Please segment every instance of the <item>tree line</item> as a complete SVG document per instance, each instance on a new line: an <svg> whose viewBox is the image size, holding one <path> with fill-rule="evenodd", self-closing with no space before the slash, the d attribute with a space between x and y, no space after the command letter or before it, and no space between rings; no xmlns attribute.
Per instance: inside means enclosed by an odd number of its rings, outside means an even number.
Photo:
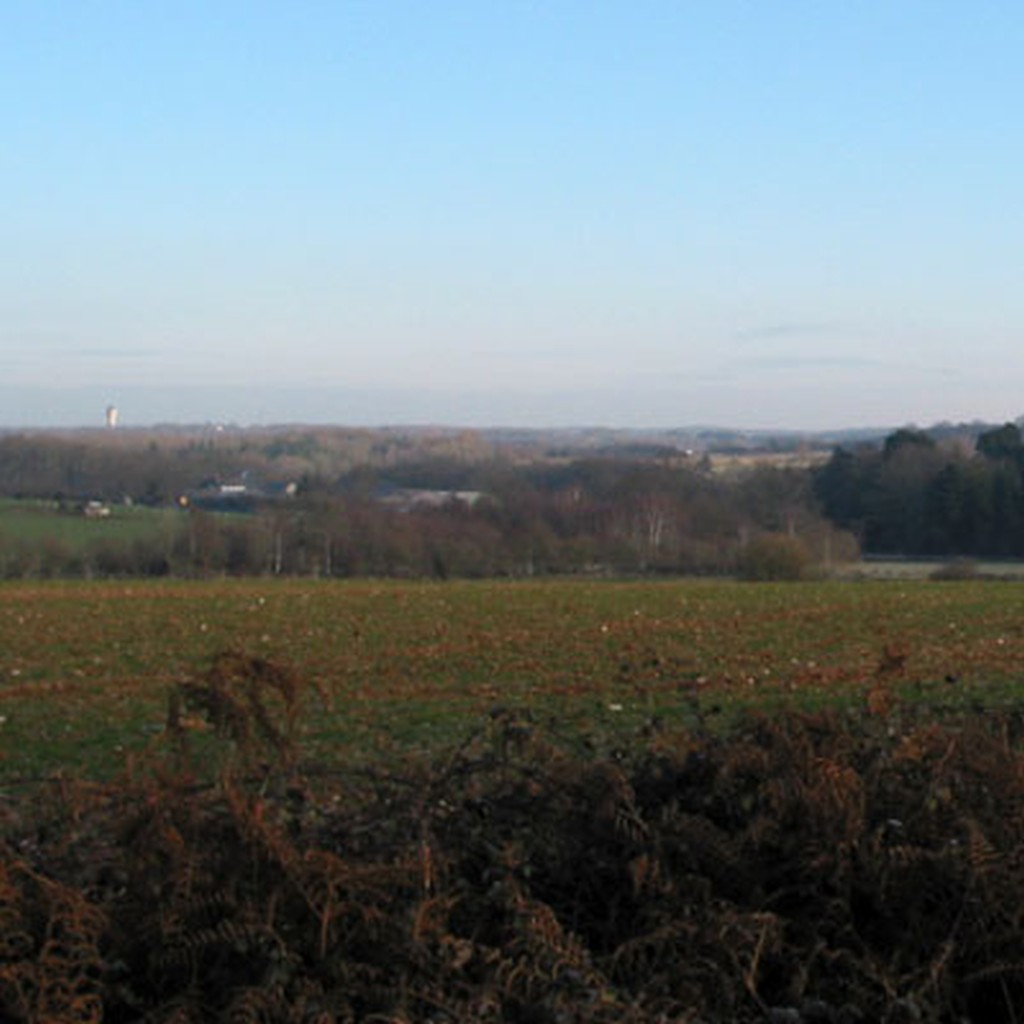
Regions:
<svg viewBox="0 0 1024 1024"><path fill-rule="evenodd" d="M884 554L979 557L1024 557L1024 441L1018 424L1011 423L979 433L975 444L945 443L918 429L903 429L890 434L881 446L836 450L827 464L816 473L813 487L824 514L837 526L855 533L866 552Z"/></svg>
<svg viewBox="0 0 1024 1024"><path fill-rule="evenodd" d="M466 432L405 436L367 431L188 437L11 435L0 439L0 497L49 500L72 508L85 498L177 511L149 530L106 531L88 544L14 534L0 521L0 573L5 576L279 574L338 576L522 576L567 573L743 575L760 578L799 576L868 554L941 557L1024 557L1024 437L1013 423L967 436L908 429L894 431L880 443L838 448L816 469L763 464L733 473L718 473L708 461L667 449L594 453L503 448ZM257 487L243 514L227 514L196 502L182 509L182 496L241 479L291 484L287 496L268 500Z"/></svg>
<svg viewBox="0 0 1024 1024"><path fill-rule="evenodd" d="M854 556L853 538L833 528L820 513L808 472L765 465L733 476L712 472L707 463L676 453L581 456L498 451L463 438L434 447L395 449L362 460L326 459L314 446L247 440L118 446L101 439L0 438L0 488L5 496L69 502L73 496L181 510L151 532L137 531L122 541L108 531L93 544L32 543L5 534L0 516L0 572L9 575L152 575L269 574L446 577L523 576L566 573L802 575L816 565ZM194 502L180 509L180 499L205 483L238 479L243 473L256 480L294 478L290 496L255 502L246 514L223 514Z"/></svg>

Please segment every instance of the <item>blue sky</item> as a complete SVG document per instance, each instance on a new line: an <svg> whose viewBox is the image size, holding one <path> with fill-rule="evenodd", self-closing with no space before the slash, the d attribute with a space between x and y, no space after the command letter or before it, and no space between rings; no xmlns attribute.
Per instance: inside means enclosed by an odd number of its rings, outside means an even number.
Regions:
<svg viewBox="0 0 1024 1024"><path fill-rule="evenodd" d="M805 429L1015 417L1024 413L1024 62L1024 8L1017 3L673 0L464 0L343 2L9 0L0 7L0 425L96 424L112 400L126 424L189 421L661 426L704 424Z"/></svg>

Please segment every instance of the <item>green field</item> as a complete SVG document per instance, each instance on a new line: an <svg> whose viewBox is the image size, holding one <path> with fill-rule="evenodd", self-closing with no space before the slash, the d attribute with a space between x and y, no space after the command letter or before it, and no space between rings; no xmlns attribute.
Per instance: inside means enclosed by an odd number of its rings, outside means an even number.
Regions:
<svg viewBox="0 0 1024 1024"><path fill-rule="evenodd" d="M308 683L305 747L310 757L326 758L450 744L497 706L528 709L551 725L609 735L636 730L653 718L670 724L691 721L696 713L723 717L743 705L812 707L838 700L861 700L881 686L895 695L944 704L1000 704L1016 698L1024 671L1024 587L1007 582L742 584L721 582L427 582L252 581L11 583L0 585L0 780L37 779L58 772L103 776L160 734L170 691L181 680L200 675L220 651L232 650L288 664Z"/></svg>
<svg viewBox="0 0 1024 1024"><path fill-rule="evenodd" d="M62 545L74 552L80 552L97 543L108 542L127 544L139 540L172 538L182 527L182 514L177 509L153 509L144 507L116 505L109 506L109 516L89 520L80 510L73 507L61 508L57 502L0 499L0 541L20 544L28 547L54 543Z"/></svg>

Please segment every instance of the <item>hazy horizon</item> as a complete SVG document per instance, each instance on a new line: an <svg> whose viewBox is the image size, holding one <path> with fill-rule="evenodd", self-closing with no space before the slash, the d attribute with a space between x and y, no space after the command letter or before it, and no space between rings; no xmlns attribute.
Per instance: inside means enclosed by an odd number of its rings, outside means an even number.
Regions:
<svg viewBox="0 0 1024 1024"><path fill-rule="evenodd" d="M243 429L295 427L373 429L427 428L481 430L607 430L611 432L726 431L773 434L837 434L845 432L881 432L910 426L925 429L946 424L999 424L1020 419L1022 414L991 420L974 416L957 417L945 415L923 420L865 420L817 424L789 424L765 425L753 420L675 418L614 421L600 415L599 404L591 418L578 419L522 414L529 406L529 400L516 405L514 395L499 403L470 395L461 407L467 415L455 416L450 403L435 401L416 393L386 396L311 389L271 390L247 389L235 395L208 388L184 393L147 388L135 393L136 402L122 405L98 388L40 392L29 416L21 420L0 419L0 430L106 430L106 410L112 405L117 409L119 430L227 425ZM0 408L10 410L9 390L0 385ZM388 419L377 413L381 405L401 412ZM33 394L22 394L20 400L31 403Z"/></svg>
<svg viewBox="0 0 1024 1024"><path fill-rule="evenodd" d="M745 429L825 430L876 424L1011 420L1020 414L1024 358L1022 138L1024 7L953 2L777 3L460 3L243 3L13 2L1 14L0 109L5 127L0 292L0 423L23 426L100 424L108 401L122 409L123 423L188 422L598 426L659 429L701 422Z"/></svg>

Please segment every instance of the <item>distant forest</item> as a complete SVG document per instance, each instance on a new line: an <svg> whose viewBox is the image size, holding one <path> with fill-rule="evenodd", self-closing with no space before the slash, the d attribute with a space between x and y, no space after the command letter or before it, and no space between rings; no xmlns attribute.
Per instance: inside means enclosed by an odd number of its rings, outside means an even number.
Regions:
<svg viewBox="0 0 1024 1024"><path fill-rule="evenodd" d="M870 553L981 557L1024 557L1024 443L1019 425L1012 423L980 433L974 444L941 443L924 431L905 429L889 435L882 444L852 451L840 448L814 477L814 491L824 515L837 525L856 534L864 550Z"/></svg>
<svg viewBox="0 0 1024 1024"><path fill-rule="evenodd" d="M593 438L493 437L474 431L307 429L288 430L48 432L0 435L0 576L286 574L341 576L473 577L560 574L693 574L780 578L822 574L863 554L947 557L1024 557L1024 442L1016 423L975 432L904 429L871 441L854 440L827 451L801 453L798 445L718 453L653 442L593 443ZM24 529L26 510L61 529Z"/></svg>

